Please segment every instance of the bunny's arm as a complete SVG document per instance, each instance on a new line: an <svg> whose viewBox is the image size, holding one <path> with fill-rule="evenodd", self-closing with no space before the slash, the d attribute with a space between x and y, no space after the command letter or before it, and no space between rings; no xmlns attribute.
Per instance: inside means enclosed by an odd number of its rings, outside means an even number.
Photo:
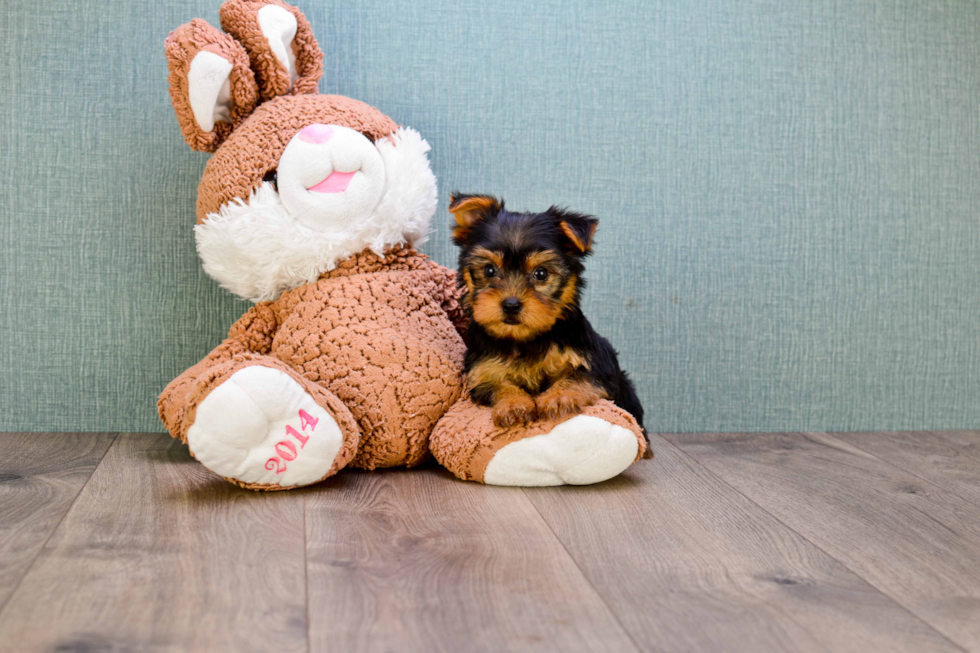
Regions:
<svg viewBox="0 0 980 653"><path fill-rule="evenodd" d="M202 360L182 373L163 390L158 401L158 412L165 426L174 436L183 439L184 433L182 425L187 407L195 404L193 395L200 392L219 368L232 361L243 361L269 353L279 323L270 302L255 305L231 327L227 338Z"/></svg>
<svg viewBox="0 0 980 653"><path fill-rule="evenodd" d="M434 265L432 272L436 285L436 298L451 320L459 334L465 338L468 319L461 301L465 290L457 283L457 272L439 265Z"/></svg>
<svg viewBox="0 0 980 653"><path fill-rule="evenodd" d="M230 328L228 337L215 351L227 347L232 354L236 353L247 352L266 354L271 350L272 341L278 329L279 324L271 302L263 302L253 307Z"/></svg>

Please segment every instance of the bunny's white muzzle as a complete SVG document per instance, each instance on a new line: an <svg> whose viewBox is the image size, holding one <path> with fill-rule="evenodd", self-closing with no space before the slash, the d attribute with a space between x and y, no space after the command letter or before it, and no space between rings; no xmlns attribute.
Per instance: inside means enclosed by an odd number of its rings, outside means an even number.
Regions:
<svg viewBox="0 0 980 653"><path fill-rule="evenodd" d="M356 227L356 222L370 215L378 203L384 190L386 178L385 165L375 145L359 132L342 126L314 123L304 128L292 138L280 158L278 169L278 190L282 203L295 219L311 230L327 233L343 234Z"/></svg>
<svg viewBox="0 0 980 653"><path fill-rule="evenodd" d="M282 292L316 280L323 273L334 268L338 262L367 248L379 254L389 247L407 243L418 245L424 242L437 202L436 181L427 161L428 144L414 129L402 128L373 144L358 132L335 125L307 125L291 140L279 161L277 186L265 181L247 197L228 202L195 227L197 246L205 271L227 289L242 298L257 302L276 299Z"/></svg>

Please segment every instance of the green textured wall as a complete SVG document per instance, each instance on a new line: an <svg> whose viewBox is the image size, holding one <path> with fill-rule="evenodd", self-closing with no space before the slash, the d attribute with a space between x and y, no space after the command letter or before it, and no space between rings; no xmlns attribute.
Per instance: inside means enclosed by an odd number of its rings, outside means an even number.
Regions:
<svg viewBox="0 0 980 653"><path fill-rule="evenodd" d="M602 218L586 303L595 324L620 348L646 402L649 427L660 431L980 428L980 4L970 1L772 1L503 2L462 4L445 0L350 2L300 0L327 55L321 90L364 99L429 138L443 203L450 189L502 194L513 208L540 209L559 202ZM168 381L207 352L246 308L202 274L191 231L196 184L207 157L184 146L168 99L162 43L170 29L199 15L217 25L218 1L140 3L127 0L87 0L59 3L5 0L0 11L0 293L4 307L0 346L0 430L159 430L154 398ZM442 263L453 264L446 214L442 211L427 251Z"/></svg>

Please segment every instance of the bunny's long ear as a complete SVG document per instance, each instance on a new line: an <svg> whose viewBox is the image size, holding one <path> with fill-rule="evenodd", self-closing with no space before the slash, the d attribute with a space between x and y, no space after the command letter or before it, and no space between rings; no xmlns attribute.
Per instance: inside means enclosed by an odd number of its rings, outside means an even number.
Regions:
<svg viewBox="0 0 980 653"><path fill-rule="evenodd" d="M322 54L308 21L298 9L280 0L228 0L222 4L219 13L222 27L244 46L250 58L262 102L282 95L316 94L323 67Z"/></svg>
<svg viewBox="0 0 980 653"><path fill-rule="evenodd" d="M258 91L246 52L232 37L222 33L201 19L196 19L173 31L164 44L169 67L170 96L185 140L195 151L214 152L236 126L246 118L256 106Z"/></svg>

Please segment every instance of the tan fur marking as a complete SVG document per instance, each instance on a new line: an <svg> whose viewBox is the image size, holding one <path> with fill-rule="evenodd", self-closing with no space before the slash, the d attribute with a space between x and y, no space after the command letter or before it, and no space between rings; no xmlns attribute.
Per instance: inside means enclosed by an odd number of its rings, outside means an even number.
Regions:
<svg viewBox="0 0 980 653"><path fill-rule="evenodd" d="M514 386L505 386L498 394L498 399L492 409L492 418L496 426L506 428L535 421L537 415L535 402L526 392Z"/></svg>
<svg viewBox="0 0 980 653"><path fill-rule="evenodd" d="M468 374L468 379L470 387L475 387L479 385L491 385L499 390L508 385L513 385L511 373L513 369L507 362L500 358L496 357L488 357L477 362L470 370Z"/></svg>
<svg viewBox="0 0 980 653"><path fill-rule="evenodd" d="M460 241L464 240L469 232L469 227L465 227L457 225L457 226L453 228L453 238Z"/></svg>
<svg viewBox="0 0 980 653"><path fill-rule="evenodd" d="M578 276L571 276L568 280L560 298L560 303L562 304L563 308L572 302L578 285Z"/></svg>
<svg viewBox="0 0 980 653"><path fill-rule="evenodd" d="M578 414L584 409L595 404L600 398L608 398L607 394L587 380L574 380L566 378L555 383L546 391L536 397L535 402L538 413L541 417L548 419L556 418L566 415Z"/></svg>
<svg viewBox="0 0 980 653"><path fill-rule="evenodd" d="M472 196L455 200L449 205L449 210L458 220L460 215L476 211L499 208L499 204L496 199L488 196Z"/></svg>
<svg viewBox="0 0 980 653"><path fill-rule="evenodd" d="M472 300L474 320L495 337L523 342L551 329L564 310L564 305L550 302L519 279L511 279L506 282L503 289L490 287L478 292ZM504 316L501 306L501 301L508 296L517 296L524 304L519 324L508 324L504 322Z"/></svg>
<svg viewBox="0 0 980 653"><path fill-rule="evenodd" d="M499 203L495 198L484 196L474 196L457 199L452 198L448 211L453 214L457 224L453 232L454 238L458 240L464 240L472 228L483 216L485 212L499 210Z"/></svg>
<svg viewBox="0 0 980 653"><path fill-rule="evenodd" d="M541 297L536 293L525 293L522 299L524 306L521 316L522 323L535 335L549 331L560 316L560 308L546 301L542 301Z"/></svg>
<svg viewBox="0 0 980 653"><path fill-rule="evenodd" d="M467 292L461 297L461 302L465 305L471 305L471 301L475 290L475 284L469 269L463 269L463 276L464 282L467 288Z"/></svg>
<svg viewBox="0 0 980 653"><path fill-rule="evenodd" d="M470 388L485 384L500 389L510 386L516 386L530 393L537 393L546 382L564 378L579 369L589 370L589 364L577 351L552 344L545 356L535 361L528 361L516 358L507 360L497 357L490 357L479 361L471 369L468 376Z"/></svg>
<svg viewBox="0 0 980 653"><path fill-rule="evenodd" d="M558 260L558 256L554 252L548 251L540 251L530 254L524 261L524 270L526 274L530 274L539 267L547 267L549 263L552 263Z"/></svg>
<svg viewBox="0 0 980 653"><path fill-rule="evenodd" d="M473 312L473 317L476 322L482 325L489 330L494 325L501 322L503 318L500 302L502 299L501 293L496 288L488 288L476 294L472 300Z"/></svg>
<svg viewBox="0 0 980 653"><path fill-rule="evenodd" d="M581 368L587 370L591 369L588 361L575 350L568 348L563 348L553 343L548 353L541 363L545 373L552 377L566 375L577 369Z"/></svg>
<svg viewBox="0 0 980 653"><path fill-rule="evenodd" d="M518 342L525 342L535 337L538 332L523 324L508 324L500 322L492 324L485 324L484 328L496 338L512 340Z"/></svg>
<svg viewBox="0 0 980 653"><path fill-rule="evenodd" d="M509 324L503 321L504 316L500 304L504 294L495 289L488 289L479 293L473 304L473 318L494 337L521 342L526 341L550 329L558 318L557 313L537 299L526 302L518 324Z"/></svg>
<svg viewBox="0 0 980 653"><path fill-rule="evenodd" d="M490 250L484 247L477 247L472 250L471 255L474 258L483 259L493 264L499 268L503 268L503 257L502 253Z"/></svg>
<svg viewBox="0 0 980 653"><path fill-rule="evenodd" d="M590 251L591 247L591 242L598 224L593 224L590 228L590 232L586 241L583 242L572 228L565 222L561 222L560 227L562 231L579 251L583 253Z"/></svg>
<svg viewBox="0 0 980 653"><path fill-rule="evenodd" d="M490 357L480 361L469 371L468 380L470 386L487 385L494 387L493 410L493 421L497 426L506 427L534 420L536 411L534 402L525 389L515 382L511 375L515 368L500 358Z"/></svg>

